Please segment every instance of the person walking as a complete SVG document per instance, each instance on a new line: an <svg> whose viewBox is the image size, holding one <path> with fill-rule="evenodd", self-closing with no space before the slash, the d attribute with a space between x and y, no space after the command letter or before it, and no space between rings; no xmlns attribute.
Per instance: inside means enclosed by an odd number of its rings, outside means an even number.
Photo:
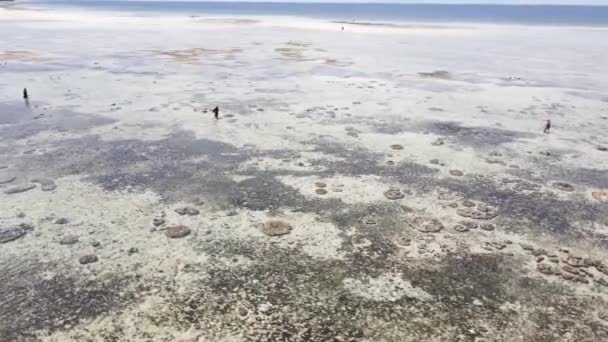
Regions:
<svg viewBox="0 0 608 342"><path fill-rule="evenodd" d="M212 111L214 114L215 119L219 119L219 108L217 105Z"/></svg>
<svg viewBox="0 0 608 342"><path fill-rule="evenodd" d="M24 88L23 91L23 96L24 100L28 100L29 98L28 92L26 88Z"/></svg>

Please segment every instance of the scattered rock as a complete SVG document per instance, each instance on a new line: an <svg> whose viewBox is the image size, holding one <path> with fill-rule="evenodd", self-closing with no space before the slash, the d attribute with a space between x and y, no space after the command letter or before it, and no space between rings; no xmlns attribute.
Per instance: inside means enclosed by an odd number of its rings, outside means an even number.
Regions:
<svg viewBox="0 0 608 342"><path fill-rule="evenodd" d="M452 228L456 231L459 232L466 232L470 230L469 228L463 225L456 225Z"/></svg>
<svg viewBox="0 0 608 342"><path fill-rule="evenodd" d="M158 227L165 224L165 219L161 218L154 218L153 221L153 225L156 227Z"/></svg>
<svg viewBox="0 0 608 342"><path fill-rule="evenodd" d="M400 190L398 189L390 189L385 192L384 191L384 195L387 199L394 200L401 199L405 197L404 193Z"/></svg>
<svg viewBox="0 0 608 342"><path fill-rule="evenodd" d="M347 135L355 138L358 138L358 134L357 132L349 131L351 132L347 132Z"/></svg>
<svg viewBox="0 0 608 342"><path fill-rule="evenodd" d="M326 183L322 182L316 182L315 185L316 187L320 188L324 188L328 185Z"/></svg>
<svg viewBox="0 0 608 342"><path fill-rule="evenodd" d="M438 159L434 159L430 160L430 163L434 165L445 166L446 164L446 162Z"/></svg>
<svg viewBox="0 0 608 342"><path fill-rule="evenodd" d="M64 237L58 242L62 245L72 245L78 242L79 240L79 238L77 236L69 235Z"/></svg>
<svg viewBox="0 0 608 342"><path fill-rule="evenodd" d="M520 244L521 248L524 250L529 251L533 251L534 249L535 248L530 245L526 244L521 243L523 244Z"/></svg>
<svg viewBox="0 0 608 342"><path fill-rule="evenodd" d="M433 233L441 231L444 227L443 223L437 219L433 218L417 217L412 222L412 226L417 230L421 232L428 233Z"/></svg>
<svg viewBox="0 0 608 342"><path fill-rule="evenodd" d="M175 209L175 212L179 214L180 215L191 215L189 216L197 215L200 213L199 210L196 209L191 207L183 207Z"/></svg>
<svg viewBox="0 0 608 342"><path fill-rule="evenodd" d="M130 255L135 254L139 252L138 248L132 247L130 249L129 247L128 254Z"/></svg>
<svg viewBox="0 0 608 342"><path fill-rule="evenodd" d="M319 195L324 195L328 193L326 189L320 188L319 188L315 190L315 193Z"/></svg>
<svg viewBox="0 0 608 342"><path fill-rule="evenodd" d="M390 146L392 148L390 149L397 150L402 150L405 148L401 145L397 144L394 144Z"/></svg>
<svg viewBox="0 0 608 342"><path fill-rule="evenodd" d="M445 140L443 139L437 139L437 140L431 143L434 146L441 146L445 144Z"/></svg>
<svg viewBox="0 0 608 342"><path fill-rule="evenodd" d="M487 231L491 231L495 230L496 226L493 224L485 223L487 224L482 224L481 223L480 228Z"/></svg>
<svg viewBox="0 0 608 342"><path fill-rule="evenodd" d="M248 310L244 307L243 306L239 306L238 308L238 312L239 316L244 317L246 317L248 314Z"/></svg>
<svg viewBox="0 0 608 342"><path fill-rule="evenodd" d="M547 275L551 275L555 273L556 269L552 266L550 264L544 263L538 263L537 266L537 270L541 273Z"/></svg>
<svg viewBox="0 0 608 342"><path fill-rule="evenodd" d="M4 191L5 194L13 194L25 192L33 189L37 186L35 185L30 184L28 185L24 185L12 187Z"/></svg>
<svg viewBox="0 0 608 342"><path fill-rule="evenodd" d="M562 265L562 270L569 273L576 275L579 275L579 273L576 268L573 267L569 265Z"/></svg>
<svg viewBox="0 0 608 342"><path fill-rule="evenodd" d="M564 191L571 192L575 190L573 186L567 183L561 182L554 182L553 184L552 182L552 187L556 188L556 189Z"/></svg>
<svg viewBox="0 0 608 342"><path fill-rule="evenodd" d="M596 145L596 149L600 151L608 151L608 147L602 145L598 145L597 147Z"/></svg>
<svg viewBox="0 0 608 342"><path fill-rule="evenodd" d="M592 193L592 198L598 201L603 202L608 202L608 191L595 191L593 192Z"/></svg>
<svg viewBox="0 0 608 342"><path fill-rule="evenodd" d="M84 255L79 258L79 263L83 265L93 263L98 261L98 257L96 255L92 254L86 254L88 255Z"/></svg>
<svg viewBox="0 0 608 342"><path fill-rule="evenodd" d="M364 222L365 225L372 226L377 224L376 220L372 219L365 219Z"/></svg>
<svg viewBox="0 0 608 342"><path fill-rule="evenodd" d="M260 231L265 234L271 236L279 236L289 234L293 228L289 223L279 220L270 220L260 226Z"/></svg>
<svg viewBox="0 0 608 342"><path fill-rule="evenodd" d="M471 208L476 206L477 205L473 202L469 200L466 200L462 202L462 205L465 207Z"/></svg>
<svg viewBox="0 0 608 342"><path fill-rule="evenodd" d="M52 191L56 189L57 188L56 184L54 180L49 178L39 178L31 180L34 183L39 183L41 186L41 190L44 191Z"/></svg>
<svg viewBox="0 0 608 342"><path fill-rule="evenodd" d="M502 250L502 249L506 248L506 244L501 242L491 242L490 245L494 248L498 250Z"/></svg>
<svg viewBox="0 0 608 342"><path fill-rule="evenodd" d="M471 208L461 208L456 210L457 214L463 217L472 218L472 219L489 220L494 218L498 215L498 211L494 208L490 207L482 207L482 209L478 208L477 209Z"/></svg>
<svg viewBox="0 0 608 342"><path fill-rule="evenodd" d="M449 173L453 176L462 176L465 174L462 171L458 170L450 170Z"/></svg>
<svg viewBox="0 0 608 342"><path fill-rule="evenodd" d="M63 225L68 223L69 221L68 219L64 218L58 218L54 223L56 224Z"/></svg>
<svg viewBox="0 0 608 342"><path fill-rule="evenodd" d="M31 225L25 224L23 223L16 226L12 226L4 228L0 228L0 244L2 244L13 241L17 239L22 237L30 231L34 229Z"/></svg>
<svg viewBox="0 0 608 342"><path fill-rule="evenodd" d="M100 242L98 241L93 241L89 244L93 247L98 247L100 246Z"/></svg>
<svg viewBox="0 0 608 342"><path fill-rule="evenodd" d="M573 267L584 267L586 266L583 258L579 257L575 257L575 256L570 255L563 261L567 264Z"/></svg>
<svg viewBox="0 0 608 342"><path fill-rule="evenodd" d="M165 235L170 238L181 238L187 236L191 233L191 231L187 226L183 225L173 225L168 227L165 231Z"/></svg>
<svg viewBox="0 0 608 342"><path fill-rule="evenodd" d="M468 228L469 229L476 229L478 228L478 224L472 221L462 221L460 224Z"/></svg>
<svg viewBox="0 0 608 342"><path fill-rule="evenodd" d="M12 182L17 179L16 178L16 177L0 177L0 184L7 184Z"/></svg>
<svg viewBox="0 0 608 342"><path fill-rule="evenodd" d="M390 160L385 163L390 166L396 165L395 164L395 162L391 160Z"/></svg>

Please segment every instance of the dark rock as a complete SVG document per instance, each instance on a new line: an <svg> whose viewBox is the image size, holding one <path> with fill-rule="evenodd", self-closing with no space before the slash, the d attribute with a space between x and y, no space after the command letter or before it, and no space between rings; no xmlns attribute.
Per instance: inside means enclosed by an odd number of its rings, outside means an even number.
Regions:
<svg viewBox="0 0 608 342"><path fill-rule="evenodd" d="M165 219L161 218L154 218L153 221L153 225L156 227L158 227L165 224Z"/></svg>
<svg viewBox="0 0 608 342"><path fill-rule="evenodd" d="M564 191L571 192L575 190L573 186L567 183L561 182L554 182L552 185L552 187L556 188L556 189Z"/></svg>
<svg viewBox="0 0 608 342"><path fill-rule="evenodd" d="M196 209L191 207L183 207L175 209L175 212L179 214L180 215L191 215L189 216L197 215L200 213L199 210Z"/></svg>
<svg viewBox="0 0 608 342"><path fill-rule="evenodd" d="M346 135L356 138L358 137L358 133L351 131L346 133L348 134Z"/></svg>
<svg viewBox="0 0 608 342"><path fill-rule="evenodd" d="M463 225L456 225L452 228L456 231L459 232L466 232L470 230L469 228Z"/></svg>
<svg viewBox="0 0 608 342"><path fill-rule="evenodd" d="M576 275L579 275L579 273L577 269L569 265L562 265L562 270L569 273Z"/></svg>
<svg viewBox="0 0 608 342"><path fill-rule="evenodd" d="M608 281L606 281L606 280L602 278L597 278L599 279L595 280L596 283L603 286L608 287ZM604 320L608 320L608 315L607 318Z"/></svg>
<svg viewBox="0 0 608 342"><path fill-rule="evenodd" d="M390 146L392 148L390 149L397 150L402 150L405 148L401 145L397 144L394 144Z"/></svg>
<svg viewBox="0 0 608 342"><path fill-rule="evenodd" d="M463 217L482 220L489 220L495 218L498 214L497 210L493 208L489 207L483 207L483 209L463 208L457 209L457 214Z"/></svg>
<svg viewBox="0 0 608 342"><path fill-rule="evenodd" d="M584 259L579 257L574 257L576 256L569 255L565 260L564 262L569 265L573 267L584 267L589 265L585 265Z"/></svg>
<svg viewBox="0 0 608 342"><path fill-rule="evenodd" d="M542 263L538 263L537 266L537 270L541 273L547 275L551 275L555 273L555 268L550 265L551 264Z"/></svg>
<svg viewBox="0 0 608 342"><path fill-rule="evenodd" d="M450 170L449 173L453 176L462 176L465 174L462 171L458 170Z"/></svg>
<svg viewBox="0 0 608 342"><path fill-rule="evenodd" d="M523 243L521 244L520 245L523 250L532 251L535 249L530 245L524 244Z"/></svg>
<svg viewBox="0 0 608 342"><path fill-rule="evenodd" d="M187 226L183 225L174 225L167 227L164 234L170 238L181 238L187 236L191 233L191 231Z"/></svg>
<svg viewBox="0 0 608 342"><path fill-rule="evenodd" d="M482 230L491 231L495 230L496 226L493 224L487 223L485 224L481 224L480 227Z"/></svg>
<svg viewBox="0 0 608 342"><path fill-rule="evenodd" d="M599 262L595 264L595 268L600 272L606 275L608 275L608 266L606 266L603 262Z"/></svg>
<svg viewBox="0 0 608 342"><path fill-rule="evenodd" d="M445 140L443 139L438 139L431 144L434 146L441 146L445 144Z"/></svg>
<svg viewBox="0 0 608 342"><path fill-rule="evenodd" d="M598 145L596 148L597 150L602 151L608 151L608 147L602 145Z"/></svg>
<svg viewBox="0 0 608 342"><path fill-rule="evenodd" d="M0 244L2 244L13 241L17 239L22 237L30 231L34 229L31 225L25 224L22 223L16 226L12 226L4 228L0 228Z"/></svg>
<svg viewBox="0 0 608 342"><path fill-rule="evenodd" d="M390 166L396 165L395 164L395 162L391 160L390 160L385 163Z"/></svg>
<svg viewBox="0 0 608 342"><path fill-rule="evenodd" d="M31 185L24 185L12 187L4 191L5 194L13 194L25 192L33 189L37 186L35 185L29 184Z"/></svg>
<svg viewBox="0 0 608 342"><path fill-rule="evenodd" d="M462 221L460 224L470 229L476 229L478 228L478 224L472 221Z"/></svg>
<svg viewBox="0 0 608 342"><path fill-rule="evenodd" d="M562 273L561 275L563 279L568 280L572 280L576 277L572 274L568 273Z"/></svg>
<svg viewBox="0 0 608 342"><path fill-rule="evenodd" d="M538 256L548 253L543 249L533 249L531 252L532 255L534 256Z"/></svg>
<svg viewBox="0 0 608 342"><path fill-rule="evenodd" d="M64 218L58 218L54 223L56 224L63 225L68 223L69 221L68 219Z"/></svg>
<svg viewBox="0 0 608 342"><path fill-rule="evenodd" d="M248 313L248 311L245 307L241 306L238 307L238 312L239 316L244 317L246 317Z"/></svg>
<svg viewBox="0 0 608 342"><path fill-rule="evenodd" d="M54 180L49 178L38 178L31 181L34 183L39 183L41 186L41 190L44 191L52 191L56 189L56 184Z"/></svg>
<svg viewBox="0 0 608 342"><path fill-rule="evenodd" d="M390 189L385 192L384 191L384 195L387 199L394 200L401 199L405 197L404 193L402 192L398 189Z"/></svg>
<svg viewBox="0 0 608 342"><path fill-rule="evenodd" d="M0 184L7 184L12 182L17 179L16 178L16 177L0 177Z"/></svg>
<svg viewBox="0 0 608 342"><path fill-rule="evenodd" d="M319 188L315 190L315 193L319 195L323 195L327 194L327 190L322 188Z"/></svg>
<svg viewBox="0 0 608 342"><path fill-rule="evenodd" d="M292 231L293 227L288 223L284 221L278 220L271 220L259 226L260 231L265 234L271 236L280 236L288 234Z"/></svg>
<svg viewBox="0 0 608 342"><path fill-rule="evenodd" d="M498 250L502 250L502 249L506 248L506 244L501 242L491 242L490 245L494 248Z"/></svg>
<svg viewBox="0 0 608 342"><path fill-rule="evenodd" d="M328 185L326 183L322 182L316 182L315 185L316 187L320 188L324 188Z"/></svg>
<svg viewBox="0 0 608 342"><path fill-rule="evenodd" d="M79 240L79 238L77 236L69 235L64 237L58 242L62 245L72 245L78 242Z"/></svg>
<svg viewBox="0 0 608 342"><path fill-rule="evenodd" d="M88 255L84 255L79 258L79 263L83 265L97 262L98 261L98 257L96 255L92 254L86 254Z"/></svg>
<svg viewBox="0 0 608 342"><path fill-rule="evenodd" d="M443 223L437 219L434 218L418 217L412 221L412 226L417 230L421 232L428 233L433 233L441 231L444 227Z"/></svg>
<svg viewBox="0 0 608 342"><path fill-rule="evenodd" d="M462 205L465 207L467 207L471 208L476 206L477 205L473 202L469 200L466 200L462 202Z"/></svg>
<svg viewBox="0 0 608 342"><path fill-rule="evenodd" d="M93 241L89 244L93 247L98 247L100 246L100 242L98 241Z"/></svg>
<svg viewBox="0 0 608 342"><path fill-rule="evenodd" d="M130 249L129 247L128 254L130 255L135 254L139 252L138 248L132 247Z"/></svg>

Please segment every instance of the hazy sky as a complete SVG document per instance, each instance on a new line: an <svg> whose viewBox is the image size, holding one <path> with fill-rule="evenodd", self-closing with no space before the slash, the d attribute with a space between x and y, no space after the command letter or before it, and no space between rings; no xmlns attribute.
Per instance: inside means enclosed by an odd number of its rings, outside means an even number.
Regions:
<svg viewBox="0 0 608 342"><path fill-rule="evenodd" d="M339 2L354 3L352 2L363 3L438 3L451 4L477 3L500 4L544 4L567 5L604 5L608 6L608 0L173 0L176 1L240 1L263 2L332 2L334 3ZM173 1L171 0L156 0L159 1Z"/></svg>

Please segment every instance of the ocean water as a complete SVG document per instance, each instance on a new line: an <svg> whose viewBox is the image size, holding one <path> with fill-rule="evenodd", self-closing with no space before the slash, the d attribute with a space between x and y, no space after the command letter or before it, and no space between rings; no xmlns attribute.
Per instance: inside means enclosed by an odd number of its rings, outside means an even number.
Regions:
<svg viewBox="0 0 608 342"><path fill-rule="evenodd" d="M563 6L541 5L473 5L429 4L384 4L312 3L228 2L132 1L96 0L32 0L25 3L27 6L39 8L63 8L134 12L144 14L154 14L163 13L167 14L208 15L234 15L295 16L330 20L368 22L422 22L445 23L486 23L532 25L608 26L608 6Z"/></svg>

